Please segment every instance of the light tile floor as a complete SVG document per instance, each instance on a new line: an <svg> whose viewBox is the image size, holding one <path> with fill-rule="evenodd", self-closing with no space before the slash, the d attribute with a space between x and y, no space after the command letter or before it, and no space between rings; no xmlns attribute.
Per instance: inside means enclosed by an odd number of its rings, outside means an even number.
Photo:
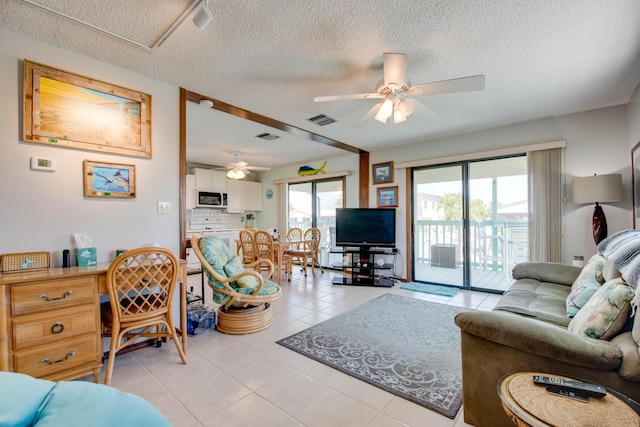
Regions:
<svg viewBox="0 0 640 427"><path fill-rule="evenodd" d="M392 293L442 303L482 310L492 310L500 297L496 295L463 290L451 298L403 290L397 285L392 288L383 288L331 285L331 279L341 273L328 270L324 273L306 277L296 268L291 281L283 283L283 296L272 304L274 322L268 329L254 334L239 336L226 335L214 330L198 330L197 335L188 337L187 364L183 366L172 343L163 344L161 348L148 347L118 356L114 370L112 385L123 391L139 395L151 402L176 426L284 426L378 427L408 426L459 427L467 425L462 421L462 411L452 420L282 347L276 341L351 309L384 293ZM199 275L193 275L189 283L199 290Z"/></svg>

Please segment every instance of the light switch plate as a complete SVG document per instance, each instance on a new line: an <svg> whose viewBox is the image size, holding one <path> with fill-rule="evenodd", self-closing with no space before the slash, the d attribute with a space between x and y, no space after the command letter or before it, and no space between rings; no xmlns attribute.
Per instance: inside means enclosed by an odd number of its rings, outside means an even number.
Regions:
<svg viewBox="0 0 640 427"><path fill-rule="evenodd" d="M171 203L169 202L158 202L157 207L157 213L160 214L169 214L171 210Z"/></svg>

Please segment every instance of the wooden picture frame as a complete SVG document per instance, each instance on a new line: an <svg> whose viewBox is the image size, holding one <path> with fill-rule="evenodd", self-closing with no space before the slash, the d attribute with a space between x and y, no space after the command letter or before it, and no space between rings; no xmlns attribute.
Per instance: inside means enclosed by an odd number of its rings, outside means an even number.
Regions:
<svg viewBox="0 0 640 427"><path fill-rule="evenodd" d="M109 198L136 198L136 184L135 165L127 164L118 164L84 160L83 164L84 180L84 197Z"/></svg>
<svg viewBox="0 0 640 427"><path fill-rule="evenodd" d="M386 184L394 182L394 176L393 161L388 162L384 162L375 164L372 165L372 180L374 185L379 184Z"/></svg>
<svg viewBox="0 0 640 427"><path fill-rule="evenodd" d="M394 207L398 207L398 186L394 186L390 187L383 187L377 188L377 207L380 208Z"/></svg>
<svg viewBox="0 0 640 427"><path fill-rule="evenodd" d="M633 211L633 229L640 229L640 141L631 149L632 182Z"/></svg>
<svg viewBox="0 0 640 427"><path fill-rule="evenodd" d="M25 60L23 80L23 141L63 147L140 157L151 158L151 95L129 89Z"/></svg>

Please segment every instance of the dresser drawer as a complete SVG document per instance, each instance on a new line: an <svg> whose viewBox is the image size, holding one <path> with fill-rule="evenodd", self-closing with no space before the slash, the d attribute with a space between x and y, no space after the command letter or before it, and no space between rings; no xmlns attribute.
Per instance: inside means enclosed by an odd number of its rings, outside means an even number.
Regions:
<svg viewBox="0 0 640 427"><path fill-rule="evenodd" d="M44 282L36 284L17 286L11 287L11 304L13 316L34 312L54 309L72 305L81 302L93 301L96 297L97 288L96 279L92 277L56 281Z"/></svg>
<svg viewBox="0 0 640 427"><path fill-rule="evenodd" d="M13 352L14 362L14 371L30 375L36 377L45 377L49 375L69 369L75 368L84 364L92 364L99 366L100 361L97 352L97 343L96 334L82 336L47 346L36 347L30 350L19 351Z"/></svg>
<svg viewBox="0 0 640 427"><path fill-rule="evenodd" d="M82 306L56 310L16 317L13 322L13 350L20 350L38 345L49 345L70 338L85 334L93 334L94 337L97 332L98 322L96 315L96 308L94 304L87 304Z"/></svg>

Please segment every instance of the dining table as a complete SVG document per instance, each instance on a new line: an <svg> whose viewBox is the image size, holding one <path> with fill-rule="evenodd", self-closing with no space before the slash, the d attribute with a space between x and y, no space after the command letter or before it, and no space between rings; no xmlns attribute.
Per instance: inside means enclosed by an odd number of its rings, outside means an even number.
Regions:
<svg viewBox="0 0 640 427"><path fill-rule="evenodd" d="M303 246L308 245L313 254L314 249L313 246L316 243L314 239L293 239L281 238L279 239L274 239L273 244L274 244L275 260L281 260L286 250L294 246L298 245ZM276 269L277 283L280 284L282 277L282 262L274 262Z"/></svg>

